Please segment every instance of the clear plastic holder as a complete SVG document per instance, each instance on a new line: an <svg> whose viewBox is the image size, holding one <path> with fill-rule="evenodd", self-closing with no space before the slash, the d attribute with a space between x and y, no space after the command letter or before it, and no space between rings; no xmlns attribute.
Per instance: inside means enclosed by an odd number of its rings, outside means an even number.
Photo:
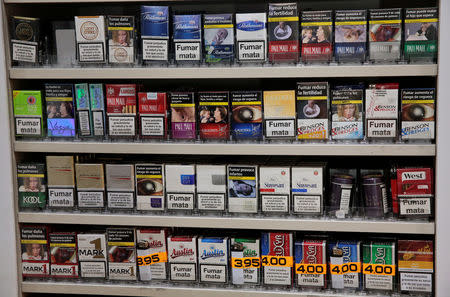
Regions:
<svg viewBox="0 0 450 297"><path fill-rule="evenodd" d="M228 285L229 281L229 239L226 237L199 237L197 242L198 248L198 262L199 280L201 286L207 286L224 287Z"/></svg>
<svg viewBox="0 0 450 297"><path fill-rule="evenodd" d="M396 242L391 239L380 238L380 240L364 242L362 246L362 255L363 257L362 270L364 278L364 289L366 292L380 294L388 294L397 291L397 278L396 274L397 270L397 259Z"/></svg>
<svg viewBox="0 0 450 297"><path fill-rule="evenodd" d="M86 64L87 67L98 67L107 63L106 34L106 27L105 16L75 16L75 34L76 38L77 60L80 65Z"/></svg>
<svg viewBox="0 0 450 297"><path fill-rule="evenodd" d="M227 165L228 203L227 201L228 209L227 214L231 216L248 216L252 214L259 214L259 194L258 169L258 165Z"/></svg>
<svg viewBox="0 0 450 297"><path fill-rule="evenodd" d="M275 142L289 142L294 141L297 137L295 105L296 107L296 98L294 90L288 90L284 91L264 91L263 94L264 116L263 123L264 139Z"/></svg>
<svg viewBox="0 0 450 297"><path fill-rule="evenodd" d="M41 211L47 208L47 199L48 201L46 182L46 171L44 163L24 162L18 163L16 168L17 176L17 196L18 194L17 204L20 210L33 211Z"/></svg>
<svg viewBox="0 0 450 297"><path fill-rule="evenodd" d="M169 278L171 285L186 285L188 282L191 286L197 284L199 279L197 267L198 263L197 256L198 258L197 237L195 236L169 236L167 239L169 255L168 259L169 273Z"/></svg>
<svg viewBox="0 0 450 297"><path fill-rule="evenodd" d="M246 238L232 237L230 240L230 283L236 287L243 288L254 288L260 285L261 279L260 246L260 239Z"/></svg>
<svg viewBox="0 0 450 297"><path fill-rule="evenodd" d="M226 165L204 165L196 164L196 209L201 215L206 214L219 216L227 211L227 201L226 174Z"/></svg>
<svg viewBox="0 0 450 297"><path fill-rule="evenodd" d="M292 206L291 213L296 216L311 218L318 218L323 216L325 208L324 204L325 190L324 192L325 186L324 182L326 173L325 170L325 164L297 164L291 167L291 186Z"/></svg>
<svg viewBox="0 0 450 297"><path fill-rule="evenodd" d="M333 35L332 20L333 18L331 9L326 11L301 11L301 30L300 34L301 48L301 62L304 64L327 64L332 60L333 52Z"/></svg>
<svg viewBox="0 0 450 297"><path fill-rule="evenodd" d="M357 173L356 169L330 169L330 183L329 200L326 207L327 213L330 217L339 219L350 218L355 214L355 209L357 198L356 190L357 180Z"/></svg>
<svg viewBox="0 0 450 297"><path fill-rule="evenodd" d="M364 218L369 220L374 219L381 219L388 218L392 213L390 208L391 202L390 204L391 199L389 196L388 180L385 173L384 169L359 169L360 183L359 187L360 191L360 201L361 201Z"/></svg>
<svg viewBox="0 0 450 297"><path fill-rule="evenodd" d="M259 183L260 208L263 216L281 216L281 217L289 215L291 207L291 195L290 191L291 175L291 170L290 166L274 166L271 164L270 164L259 167Z"/></svg>
<svg viewBox="0 0 450 297"><path fill-rule="evenodd" d="M305 238L303 240L295 242L295 246L294 255L295 253L294 269L295 287L307 291L315 292L324 290L329 287L328 282L328 268L326 240L320 240Z"/></svg>

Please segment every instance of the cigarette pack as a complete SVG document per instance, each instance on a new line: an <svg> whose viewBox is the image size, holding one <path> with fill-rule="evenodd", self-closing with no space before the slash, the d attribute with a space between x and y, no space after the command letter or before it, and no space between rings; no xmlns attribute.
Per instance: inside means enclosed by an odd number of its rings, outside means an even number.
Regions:
<svg viewBox="0 0 450 297"><path fill-rule="evenodd" d="M369 55L371 60L376 61L395 61L400 59L400 51L402 35L402 9L398 8L391 9L369 9Z"/></svg>
<svg viewBox="0 0 450 297"><path fill-rule="evenodd" d="M108 252L108 276L110 280L137 280L136 265L136 249L135 230L132 228L107 228Z"/></svg>
<svg viewBox="0 0 450 297"><path fill-rule="evenodd" d="M45 95L47 114L47 135L50 137L75 137L74 101L73 94L73 84L45 84Z"/></svg>
<svg viewBox="0 0 450 297"><path fill-rule="evenodd" d="M163 253L167 257L167 245L166 240L167 234L167 230L163 229L136 229L137 245L137 257L148 256ZM142 265L138 266L139 272L139 281L163 280L167 280L167 275L168 271L166 262L161 262L159 263L152 263L152 265Z"/></svg>
<svg viewBox="0 0 450 297"><path fill-rule="evenodd" d="M75 84L76 113L77 115L77 129L79 137L88 137L92 136L92 117L90 107L90 103L88 85L86 82L81 84Z"/></svg>
<svg viewBox="0 0 450 297"><path fill-rule="evenodd" d="M231 238L230 244L231 254L231 258L260 258L261 255L260 250L260 239L242 238ZM233 285L242 285L246 284L253 285L260 283L260 268L234 268L234 266L231 270L232 277L231 277Z"/></svg>
<svg viewBox="0 0 450 297"><path fill-rule="evenodd" d="M78 255L78 259L80 264L80 276L83 278L106 279L107 275L106 239L106 235L103 233L92 233L88 234L77 234Z"/></svg>
<svg viewBox="0 0 450 297"><path fill-rule="evenodd" d="M103 88L103 84L89 84L90 105L92 121L93 136L102 138L106 135L105 128L106 128L105 121L105 108Z"/></svg>
<svg viewBox="0 0 450 297"><path fill-rule="evenodd" d="M200 128L199 134L201 139L210 139L229 140L229 120L230 116L229 107L229 92L198 92L198 99L199 104L198 111L198 120Z"/></svg>
<svg viewBox="0 0 450 297"><path fill-rule="evenodd" d="M302 49L301 53L302 61L306 63L311 62L328 62L331 60L333 52L332 43L333 38L332 33L332 28L333 22L331 9L324 11L302 11L301 18L301 26L302 30L301 33Z"/></svg>
<svg viewBox="0 0 450 297"><path fill-rule="evenodd" d="M45 208L47 200L46 190L45 173L45 164L41 163L17 163L17 175L19 207L22 208L37 209L41 209Z"/></svg>
<svg viewBox="0 0 450 297"><path fill-rule="evenodd" d="M296 2L294 3L269 3L268 19L269 43L269 61L273 63L276 62L298 62L300 49L299 44L299 27L298 6Z"/></svg>
<svg viewBox="0 0 450 297"><path fill-rule="evenodd" d="M14 117L15 121L15 130L16 136L27 137L43 137L44 133L43 112L43 107L42 102L41 91L34 91L14 90L13 93Z"/></svg>
<svg viewBox="0 0 450 297"><path fill-rule="evenodd" d="M433 170L430 168L397 168L397 192L399 207L399 216L413 216L428 217L432 215L432 198L434 197L434 193Z"/></svg>
<svg viewBox="0 0 450 297"><path fill-rule="evenodd" d="M108 16L108 54L110 63L119 64L130 64L135 62L135 21L134 16Z"/></svg>
<svg viewBox="0 0 450 297"><path fill-rule="evenodd" d="M195 184L195 165L177 165L171 164L169 165L165 165L166 193L167 199L167 209L172 210L194 210Z"/></svg>
<svg viewBox="0 0 450 297"><path fill-rule="evenodd" d="M366 55L367 29L367 10L335 10L335 58L337 62L361 62L365 61Z"/></svg>
<svg viewBox="0 0 450 297"><path fill-rule="evenodd" d="M203 17L205 56L205 60L207 63L228 62L233 62L235 53L234 50L234 33L233 14L205 14Z"/></svg>
<svg viewBox="0 0 450 297"><path fill-rule="evenodd" d="M141 29L142 51L142 57L143 61L168 61L169 41L169 6L141 6Z"/></svg>
<svg viewBox="0 0 450 297"><path fill-rule="evenodd" d="M11 29L11 57L13 62L17 63L21 63L25 62L26 64L39 62L40 46L40 18L35 18L27 17L13 16L11 22L12 22Z"/></svg>
<svg viewBox="0 0 450 297"><path fill-rule="evenodd" d="M231 121L233 138L236 140L258 140L262 139L262 124L263 120L262 101L262 91L237 91L231 93L232 107L232 112Z"/></svg>
<svg viewBox="0 0 450 297"><path fill-rule="evenodd" d="M363 127L363 117L362 113L363 101L363 89L334 89L332 92L332 99L331 103L332 107L332 118L331 137L335 140L352 140L363 139L364 132Z"/></svg>
<svg viewBox="0 0 450 297"><path fill-rule="evenodd" d="M73 156L46 156L47 171L48 183L47 181L48 189L48 203L50 208L59 208L70 209L75 206L75 178L74 161Z"/></svg>
<svg viewBox="0 0 450 297"><path fill-rule="evenodd" d="M173 15L173 37L175 56L175 62L200 62L202 59L202 53L201 49L202 45L201 18L201 14L195 15Z"/></svg>
<svg viewBox="0 0 450 297"><path fill-rule="evenodd" d="M108 122L109 137L135 138L136 134L136 103L137 86L134 84L106 84L106 98Z"/></svg>
<svg viewBox="0 0 450 297"><path fill-rule="evenodd" d="M409 8L405 9L404 30L404 57L408 60L434 60L437 58L438 46L437 39L438 41L438 19L439 13L437 7L431 7L427 8Z"/></svg>
<svg viewBox="0 0 450 297"><path fill-rule="evenodd" d="M258 213L258 166L242 165L228 165L227 168L228 192L228 210L232 213Z"/></svg>
<svg viewBox="0 0 450 297"><path fill-rule="evenodd" d="M436 91L433 87L429 89L401 89L401 102L402 106L401 115L402 113L401 136L402 140L415 140L419 139L423 140L425 139L431 140L435 138L435 113Z"/></svg>
<svg viewBox="0 0 450 297"><path fill-rule="evenodd" d="M262 233L261 240L261 256L278 256L287 257L286 262L290 262L293 263L293 255L294 257L293 246L294 246L292 233L287 233L272 232L268 233ZM293 270L292 265L288 266L263 266L263 283L266 285L275 285L290 286L292 283L292 272Z"/></svg>
<svg viewBox="0 0 450 297"><path fill-rule="evenodd" d="M76 172L77 191L78 201L78 207L86 209L93 209L104 208L104 194L105 188L104 175L104 171L103 164L75 164Z"/></svg>
<svg viewBox="0 0 450 297"><path fill-rule="evenodd" d="M239 62L265 62L267 58L267 18L266 13L236 13L236 33L237 51L237 55Z"/></svg>
<svg viewBox="0 0 450 297"><path fill-rule="evenodd" d="M295 111L295 90L290 90L288 91L264 91L263 95L264 105L265 137L269 139L292 139L296 136L295 125L296 112Z"/></svg>
<svg viewBox="0 0 450 297"><path fill-rule="evenodd" d="M291 187L293 203L293 211L295 214L310 215L321 215L323 212L323 194L324 167L319 166L315 167L303 167L291 167L292 174Z"/></svg>
<svg viewBox="0 0 450 297"><path fill-rule="evenodd" d="M226 165L196 165L197 185L197 206L199 210L208 211L225 211L226 207L225 206L227 188L226 187Z"/></svg>
<svg viewBox="0 0 450 297"><path fill-rule="evenodd" d="M297 84L297 138L300 140L309 140L313 139L318 140L325 140L329 138L328 130L329 132L328 119L329 97L329 87L328 82L302 82Z"/></svg>
<svg viewBox="0 0 450 297"><path fill-rule="evenodd" d="M160 211L165 209L165 184L164 165L160 164L135 164L136 178L136 210L151 210Z"/></svg>
<svg viewBox="0 0 450 297"><path fill-rule="evenodd" d="M304 241L295 242L295 264L323 264L327 265L326 250L326 240L302 240ZM327 287L327 282L326 273L322 274L301 273L309 271L306 269L296 269L296 278L295 278L297 286L302 287L325 288Z"/></svg>
<svg viewBox="0 0 450 297"><path fill-rule="evenodd" d="M108 209L133 209L134 207L135 180L134 173L134 165L128 164L106 164L106 177L107 199Z"/></svg>
<svg viewBox="0 0 450 297"><path fill-rule="evenodd" d="M429 293L431 294L433 290L433 284L434 264L433 241L427 240L398 240L398 269L400 281L400 289L402 292Z"/></svg>
<svg viewBox="0 0 450 297"><path fill-rule="evenodd" d="M329 263L333 265L340 265L348 263L354 263L357 265L361 265L360 247L361 243L358 241L336 241L334 242L329 242L328 245ZM350 272L343 274L331 274L331 287L334 289L343 289L347 288L356 289L360 289L362 285L362 273L358 272Z"/></svg>
<svg viewBox="0 0 450 297"><path fill-rule="evenodd" d="M375 242L371 241L363 244L363 264L373 264L392 265L396 266L396 257L395 242ZM393 291L395 286L395 275L384 275L364 274L364 285L365 289L370 290L374 290Z"/></svg>
<svg viewBox="0 0 450 297"><path fill-rule="evenodd" d="M196 128L195 97L193 92L170 92L169 96L171 111L171 135L173 139L196 139Z"/></svg>
<svg viewBox="0 0 450 297"><path fill-rule="evenodd" d="M164 92L147 92L145 93L141 92L138 93L139 109L139 125L140 137L143 138L163 139L167 138L167 94Z"/></svg>
<svg viewBox="0 0 450 297"><path fill-rule="evenodd" d="M170 268L170 281L184 281L193 282L197 281L197 236L171 236L167 238L168 254L168 261Z"/></svg>
<svg viewBox="0 0 450 297"><path fill-rule="evenodd" d="M77 55L79 63L106 63L106 45L105 22L105 16L75 16L75 27L76 37Z"/></svg>
<svg viewBox="0 0 450 297"><path fill-rule="evenodd" d="M77 240L76 233L70 232L54 232L49 234L49 238L51 261L51 273L50 273L53 278L79 278L79 268L77 248Z"/></svg>
<svg viewBox="0 0 450 297"><path fill-rule="evenodd" d="M398 124L398 107L399 83L388 83L386 84L376 84L370 85L368 89L366 89L365 107L366 117L366 137L369 139L388 139L393 140L397 139Z"/></svg>
<svg viewBox="0 0 450 297"><path fill-rule="evenodd" d="M327 207L329 215L336 218L344 218L351 217L356 209L357 205L356 193L357 177L357 169L336 169L332 168L329 173L330 177L330 182L329 187L330 193Z"/></svg>
<svg viewBox="0 0 450 297"><path fill-rule="evenodd" d="M271 167L261 166L259 169L259 177L260 181L259 185L259 189L261 200L261 209L263 213L282 213L286 214L289 213L290 207L290 166L282 167Z"/></svg>
<svg viewBox="0 0 450 297"><path fill-rule="evenodd" d="M200 275L200 281L206 283L220 283L224 284L228 283L228 274L229 240L228 238L212 237L200 237L198 240L198 259Z"/></svg>
<svg viewBox="0 0 450 297"><path fill-rule="evenodd" d="M37 277L41 278L50 276L50 264L48 252L49 251L48 242L48 228L45 226L35 226L23 225L21 228L21 247L22 253L21 257L22 261L22 276L26 278L29 277Z"/></svg>

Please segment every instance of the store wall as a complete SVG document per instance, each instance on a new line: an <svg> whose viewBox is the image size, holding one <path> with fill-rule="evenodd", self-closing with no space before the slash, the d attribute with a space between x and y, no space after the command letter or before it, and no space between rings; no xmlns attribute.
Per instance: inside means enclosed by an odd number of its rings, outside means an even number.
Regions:
<svg viewBox="0 0 450 297"><path fill-rule="evenodd" d="M11 145L9 131L9 110L7 98L8 98L8 92L6 79L5 54L4 42L0 42L0 240L1 244L0 251L0 296L18 296L17 263L16 259L17 255L16 251L14 230L15 228L12 179ZM3 30L0 30L0 40L4 40ZM3 7L0 3L0 17L3 15ZM3 21L1 17L0 20Z"/></svg>

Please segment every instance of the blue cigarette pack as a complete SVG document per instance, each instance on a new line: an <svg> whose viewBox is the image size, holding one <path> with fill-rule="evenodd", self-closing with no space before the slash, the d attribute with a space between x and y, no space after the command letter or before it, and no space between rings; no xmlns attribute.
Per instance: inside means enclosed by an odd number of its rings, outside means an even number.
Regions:
<svg viewBox="0 0 450 297"><path fill-rule="evenodd" d="M205 58L206 62L210 63L223 62L232 62L234 58L234 35L233 14L209 14L204 16L204 28Z"/></svg>
<svg viewBox="0 0 450 297"><path fill-rule="evenodd" d="M173 36L175 55L175 61L201 61L201 15L199 14L197 15L173 15Z"/></svg>
<svg viewBox="0 0 450 297"><path fill-rule="evenodd" d="M141 6L141 28L142 50L142 56L144 61L168 61L168 50L169 28L169 6Z"/></svg>
<svg viewBox="0 0 450 297"><path fill-rule="evenodd" d="M333 265L339 265L347 263L361 263L360 245L360 241L333 241L328 244L329 263ZM360 289L362 284L362 273L358 272L360 273L355 273L335 274L331 274L331 287L334 289L342 289L347 288Z"/></svg>

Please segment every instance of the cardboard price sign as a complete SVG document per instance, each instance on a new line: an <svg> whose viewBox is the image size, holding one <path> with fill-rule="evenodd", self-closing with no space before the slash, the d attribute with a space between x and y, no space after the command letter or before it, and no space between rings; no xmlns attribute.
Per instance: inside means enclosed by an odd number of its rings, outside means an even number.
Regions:
<svg viewBox="0 0 450 297"><path fill-rule="evenodd" d="M137 258L137 262L138 266L142 266L153 265L153 264L167 262L167 252L161 252L157 253L151 254L144 256L138 256Z"/></svg>
<svg viewBox="0 0 450 297"><path fill-rule="evenodd" d="M261 264L261 259L258 257L247 257L243 258L231 258L232 269L233 268L243 269L246 268L260 268Z"/></svg>
<svg viewBox="0 0 450 297"><path fill-rule="evenodd" d="M293 267L293 257L291 256L262 256L262 261L261 259L262 266L269 266L288 267Z"/></svg>
<svg viewBox="0 0 450 297"><path fill-rule="evenodd" d="M396 267L395 265L375 264L370 264L364 263L363 266L363 274L376 275L380 275L393 276L395 275Z"/></svg>
<svg viewBox="0 0 450 297"><path fill-rule="evenodd" d="M299 264L295 264L295 273L298 274L326 274L327 272L327 265L325 264L311 264L297 263Z"/></svg>
<svg viewBox="0 0 450 297"><path fill-rule="evenodd" d="M333 265L335 264L330 264L330 272L331 274L340 275L348 273L360 273L361 271L361 263L357 262L350 262L343 264L339 264Z"/></svg>

